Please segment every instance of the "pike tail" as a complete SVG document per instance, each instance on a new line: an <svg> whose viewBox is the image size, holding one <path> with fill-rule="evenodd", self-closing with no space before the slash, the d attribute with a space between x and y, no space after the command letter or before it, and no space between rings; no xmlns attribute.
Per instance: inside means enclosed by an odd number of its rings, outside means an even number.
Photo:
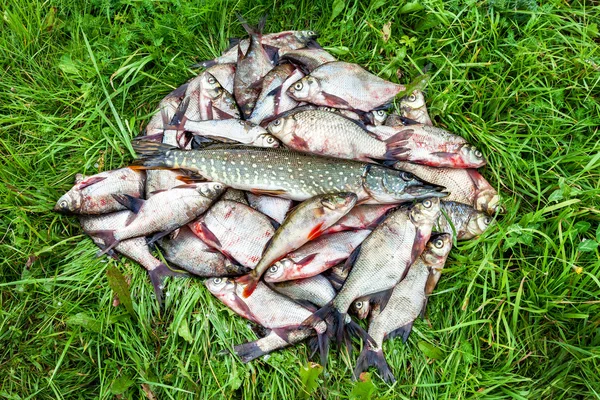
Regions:
<svg viewBox="0 0 600 400"><path fill-rule="evenodd" d="M138 156L138 157L130 168L135 169L173 169L172 164L167 159L166 153L173 150L178 150L177 147L161 143L143 140L137 140L132 143L133 147Z"/></svg>
<svg viewBox="0 0 600 400"><path fill-rule="evenodd" d="M396 380L383 354L383 349L375 350L367 343L363 348L357 362L354 372L355 377L359 376L361 372L366 371L371 365L376 367L381 378L388 383L394 383Z"/></svg>
<svg viewBox="0 0 600 400"><path fill-rule="evenodd" d="M164 278L168 276L179 277L189 276L189 274L182 272L175 271L171 270L168 266L162 263L155 268L151 270L147 270L154 289L155 294L160 306L162 306L163 293L164 283Z"/></svg>
<svg viewBox="0 0 600 400"><path fill-rule="evenodd" d="M109 253L110 255L110 251L120 243L120 240L115 239L114 235L115 231L113 230L100 230L96 231L90 231L88 235L96 237L100 239L105 243L102 245L97 243L101 250L96 256L100 256Z"/></svg>

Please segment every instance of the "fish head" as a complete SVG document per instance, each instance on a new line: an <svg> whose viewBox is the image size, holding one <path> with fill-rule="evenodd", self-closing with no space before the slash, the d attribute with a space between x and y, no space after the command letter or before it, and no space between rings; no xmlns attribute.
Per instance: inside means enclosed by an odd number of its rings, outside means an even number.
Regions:
<svg viewBox="0 0 600 400"><path fill-rule="evenodd" d="M482 152L474 146L469 144L466 144L461 147L460 152L461 157L464 161L467 167L472 168L478 168L485 165L486 161L484 157Z"/></svg>
<svg viewBox="0 0 600 400"><path fill-rule="evenodd" d="M309 75L299 80L287 89L287 94L294 99L300 101L307 101L314 97L319 93L320 89L320 85L317 79Z"/></svg>
<svg viewBox="0 0 600 400"><path fill-rule="evenodd" d="M215 277L208 279L206 279L204 283L208 290L214 295L218 297L222 297L235 292L236 285L233 279L229 278L221 277Z"/></svg>
<svg viewBox="0 0 600 400"><path fill-rule="evenodd" d="M440 199L433 197L431 198L427 198L420 201L413 205L410 211L410 215L411 219L416 225L427 224L434 224L438 217L440 213Z"/></svg>
<svg viewBox="0 0 600 400"><path fill-rule="evenodd" d="M387 113L383 110L376 110L371 112L371 113L373 117L373 121L375 126L383 125L388 117Z"/></svg>
<svg viewBox="0 0 600 400"><path fill-rule="evenodd" d="M365 319L368 315L370 311L370 303L368 299L366 298L361 298L356 300L351 304L350 311L356 315L358 319Z"/></svg>
<svg viewBox="0 0 600 400"><path fill-rule="evenodd" d="M400 107L402 111L408 112L422 108L426 106L424 95L422 91L418 90L414 90L411 94L402 98L400 102Z"/></svg>
<svg viewBox="0 0 600 400"><path fill-rule="evenodd" d="M293 261L289 258L285 258L275 263L270 267L269 267L265 273L264 278L266 282L279 282L284 275L285 271L291 269L295 265Z"/></svg>
<svg viewBox="0 0 600 400"><path fill-rule="evenodd" d="M294 32L294 36L301 42L306 44L307 43L318 38L319 36L318 32L311 30L304 30L302 31L296 31Z"/></svg>
<svg viewBox="0 0 600 400"><path fill-rule="evenodd" d="M297 122L293 116L294 115L289 115L286 117L280 117L270 122L267 126L267 130L272 134L279 138L286 134L290 134L294 132Z"/></svg>
<svg viewBox="0 0 600 400"><path fill-rule="evenodd" d="M202 195L207 198L214 199L221 195L225 191L226 187L224 184L217 182L208 182L204 183L200 183L196 185L196 190Z"/></svg>
<svg viewBox="0 0 600 400"><path fill-rule="evenodd" d="M478 193L475 206L476 209L487 213L488 214L492 215L505 213L505 209L500 204L500 196L495 190L491 189L489 190L485 190Z"/></svg>
<svg viewBox="0 0 600 400"><path fill-rule="evenodd" d="M473 210L466 227L465 232L459 239L465 240L473 238L478 236L482 234L494 221L492 217L482 212L477 211Z"/></svg>
<svg viewBox="0 0 600 400"><path fill-rule="evenodd" d="M440 268L444 263L452 247L452 235L447 233L441 233L439 234L433 234L428 242L424 251L421 256L422 260L429 266L435 268Z"/></svg>
<svg viewBox="0 0 600 400"><path fill-rule="evenodd" d="M80 192L72 188L71 190L59 198L54 208L54 211L62 213L72 213L77 212L80 210L82 203L82 197Z"/></svg>
<svg viewBox="0 0 600 400"><path fill-rule="evenodd" d="M225 91L214 75L207 71L202 74L201 83L201 89L204 95L212 99L215 99L222 95Z"/></svg>
<svg viewBox="0 0 600 400"><path fill-rule="evenodd" d="M448 194L442 191L446 188L436 185L430 184L421 180L411 173L404 171L369 165L363 177L363 187L369 193L370 197L376 200L381 204L390 204L430 197L444 197Z"/></svg>
<svg viewBox="0 0 600 400"><path fill-rule="evenodd" d="M340 193L329 194L322 196L320 202L321 208L324 213L330 213L340 215L340 218L348 212L356 203L358 197L355 193L345 192Z"/></svg>
<svg viewBox="0 0 600 400"><path fill-rule="evenodd" d="M262 133L261 135L260 133L252 143L253 146L259 147L276 148L280 147L280 144L278 140L272 135L268 133Z"/></svg>

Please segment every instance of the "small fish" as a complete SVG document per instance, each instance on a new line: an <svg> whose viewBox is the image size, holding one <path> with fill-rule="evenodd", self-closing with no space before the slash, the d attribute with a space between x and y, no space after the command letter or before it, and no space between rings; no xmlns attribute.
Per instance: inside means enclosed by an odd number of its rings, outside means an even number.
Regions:
<svg viewBox="0 0 600 400"><path fill-rule="evenodd" d="M381 222L390 209L397 207L397 204L387 204L379 205L374 204L372 205L359 205L355 207L335 224L326 230L323 234L329 234L343 231L367 229L372 230Z"/></svg>
<svg viewBox="0 0 600 400"><path fill-rule="evenodd" d="M192 185L184 185L156 194L147 200L140 199L125 195L114 195L115 199L131 210L134 214L124 227L113 230L100 230L89 233L101 238L106 245L104 254L125 239L158 233L150 241L150 243L186 224L202 214L224 190L224 186L220 183L201 183Z"/></svg>
<svg viewBox="0 0 600 400"><path fill-rule="evenodd" d="M321 275L317 275L310 277L291 281L274 283L270 285L273 289L282 294L287 296L296 301L307 301L317 306L322 307L331 301L335 296L336 292L328 279Z"/></svg>
<svg viewBox="0 0 600 400"><path fill-rule="evenodd" d="M247 192L248 201L250 206L256 210L269 217L280 224L284 221L285 217L293 205L293 201L288 199L265 195L257 195Z"/></svg>
<svg viewBox="0 0 600 400"><path fill-rule="evenodd" d="M368 112L378 108L392 101L396 95L405 90L405 86L386 81L370 73L358 65L339 61L325 63L313 70L310 74L294 84L287 92L298 101L324 106L329 106L344 109L350 109Z"/></svg>
<svg viewBox="0 0 600 400"><path fill-rule="evenodd" d="M146 200L153 196L153 195L162 191L171 189L182 184L181 177L185 176L180 171L176 170L148 170L146 173L146 179L145 188ZM162 143L182 148L178 139L180 132L173 130L165 130L162 139Z"/></svg>
<svg viewBox="0 0 600 400"><path fill-rule="evenodd" d="M220 64L212 66L205 71L210 73L219 83L223 89L227 91L228 93L233 94L234 79L236 70L236 63L234 62L232 63Z"/></svg>
<svg viewBox="0 0 600 400"><path fill-rule="evenodd" d="M394 168L412 173L418 177L429 182L446 187L450 194L443 200L457 202L469 205L480 211L493 215L502 210L498 193L487 181L481 174L474 169L440 168L432 167L405 162L398 162L394 164Z"/></svg>
<svg viewBox="0 0 600 400"><path fill-rule="evenodd" d="M223 145L210 146L202 149L184 151L162 144L146 141L135 141L132 146L141 158L134 161L132 168L143 169L153 169L160 168L189 170L210 181L220 182L236 189L249 191L255 194L267 194L298 201L302 201L321 194L345 192L355 192L361 204L388 204L405 202L428 197L444 197L443 187L431 185L418 179L408 172L395 170L381 166L348 160L320 157L281 149Z"/></svg>
<svg viewBox="0 0 600 400"><path fill-rule="evenodd" d="M372 365L376 367L381 377L388 383L394 382L395 378L385 359L382 346L385 339L400 336L405 342L410 334L414 320L421 314L426 304L427 298L425 289L433 268L442 268L452 246L452 241L450 235L434 236L428 243L423 253L410 268L406 276L393 290L390 297L378 316L372 319L368 331L371 341L366 342L359 357L354 373L356 377Z"/></svg>
<svg viewBox="0 0 600 400"><path fill-rule="evenodd" d="M261 39L262 31L265 22L264 18L259 24L258 29L253 29L249 25L242 21L243 26L250 36L250 44L246 53L242 53L241 47L238 48L240 54L238 58L234 83L234 93L235 99L245 119L249 118L256 104L257 99L260 93L261 85L262 80L274 66L270 58L261 44Z"/></svg>
<svg viewBox="0 0 600 400"><path fill-rule="evenodd" d="M376 135L379 139L388 143L388 151L385 159L396 159L435 167L458 168L478 168L485 165L486 161L481 151L461 137L450 133L442 129L419 124L415 125L390 127L384 126L370 127L370 132Z"/></svg>
<svg viewBox="0 0 600 400"><path fill-rule="evenodd" d="M279 147L279 143L277 139L260 126L248 121L236 119L228 119L224 120L212 120L196 121L188 120L183 123L181 129L190 132L195 135L198 135L219 140L225 140L260 147L270 147L272 148Z"/></svg>
<svg viewBox="0 0 600 400"><path fill-rule="evenodd" d="M176 126L185 123L186 120L198 121L203 120L214 120L234 118L240 119L240 114L235 100L231 94L223 88L216 78L209 71L205 71L189 82L185 96L180 105L178 110L171 123Z"/></svg>
<svg viewBox="0 0 600 400"><path fill-rule="evenodd" d="M161 140L160 136L162 136L165 129L165 126L169 124L177 111L180 104L185 96L188 84L186 83L171 92L161 100L157 111L146 126L145 131L145 135L159 138Z"/></svg>
<svg viewBox="0 0 600 400"><path fill-rule="evenodd" d="M374 110L369 113L373 122L374 125L377 126L384 125L388 117L388 114L383 110Z"/></svg>
<svg viewBox="0 0 600 400"><path fill-rule="evenodd" d="M440 232L444 232L452 235L456 235L456 240L466 240L471 239L480 235L493 223L493 218L482 212L476 210L471 206L455 202L447 201L441 201L441 208L442 211L437 221L436 230Z"/></svg>
<svg viewBox="0 0 600 400"><path fill-rule="evenodd" d="M440 213L440 199L431 198L422 201L410 207L403 207L393 212L379 225L372 232L350 258L347 262L353 264L352 270L345 281L343 286L331 303L322 308L305 323L310 326L333 317L330 330L336 331L338 342L348 341L345 330L349 329L351 334L360 334L365 337L363 330L347 316L348 309L357 298L384 291L392 288L404 278L410 266L423 250L431 234L432 227Z"/></svg>
<svg viewBox="0 0 600 400"><path fill-rule="evenodd" d="M266 245L274 235L275 230L267 217L248 206L235 201L227 200L219 200L203 215L189 224L191 231L210 246L216 249L232 260L250 269L255 268L262 255Z"/></svg>
<svg viewBox="0 0 600 400"><path fill-rule="evenodd" d="M231 188L228 188L225 192L220 198L220 200L230 200L235 201L241 203L245 205L249 205L244 192L243 191Z"/></svg>
<svg viewBox="0 0 600 400"><path fill-rule="evenodd" d="M103 214L126 209L127 208L114 199L112 195L126 195L138 198L144 196L145 174L129 168L122 168L120 169L104 172L91 176L85 176L81 174L77 174L75 178L75 184L67 193L60 197L55 206L54 211L65 213L88 214Z"/></svg>
<svg viewBox="0 0 600 400"><path fill-rule="evenodd" d="M285 62L290 62L295 65L299 65L304 73L309 73L318 67L329 62L337 61L337 59L325 50L317 48L302 48L304 49L291 50L286 52L280 56L280 62L287 61Z"/></svg>
<svg viewBox="0 0 600 400"><path fill-rule="evenodd" d="M371 232L370 230L361 230L357 231L346 231L320 237L307 243L298 249L288 254L282 259L273 264L266 272L264 278L266 282L279 282L311 277L321 273L333 266L347 259L356 247L360 245Z"/></svg>
<svg viewBox="0 0 600 400"><path fill-rule="evenodd" d="M324 230L331 226L352 209L358 199L355 193L339 193L316 196L300 204L290 212L282 224L276 231L273 237L267 246L260 260L251 273L238 279L245 287L244 296L250 296L263 273L275 262L279 260L289 253L297 249L306 243L320 236Z"/></svg>
<svg viewBox="0 0 600 400"><path fill-rule="evenodd" d="M230 276L241 275L249 272L249 269L232 263L223 255L215 251L206 244L200 239L186 226L183 226L177 230L177 234L172 234L160 239L158 243L163 250L165 259L174 264L197 276L209 277L220 276Z"/></svg>
<svg viewBox="0 0 600 400"><path fill-rule="evenodd" d="M414 90L410 95L403 97L400 101L400 108L402 112L402 116L427 126L433 126L432 122L429 116L427 109L423 92L419 90Z"/></svg>
<svg viewBox="0 0 600 400"><path fill-rule="evenodd" d="M179 273L171 270L163 263L152 255L144 237L137 237L121 241L113 250L132 260L136 261L147 270L158 302L162 304L162 291L164 284L164 278L168 276L185 276L185 274ZM81 216L79 220L84 231L89 234L93 241L102 249L106 244L101 237L93 235L93 231L110 229L113 230L120 229L125 226L127 221L132 215L131 211L126 210L112 213L94 216Z"/></svg>
<svg viewBox="0 0 600 400"><path fill-rule="evenodd" d="M262 87L254 108L248 120L256 124L260 124L264 121L268 121L277 115L290 110L296 107L299 104L287 94L287 89L294 83L305 75L290 64L284 64L275 67L265 76L262 82Z"/></svg>

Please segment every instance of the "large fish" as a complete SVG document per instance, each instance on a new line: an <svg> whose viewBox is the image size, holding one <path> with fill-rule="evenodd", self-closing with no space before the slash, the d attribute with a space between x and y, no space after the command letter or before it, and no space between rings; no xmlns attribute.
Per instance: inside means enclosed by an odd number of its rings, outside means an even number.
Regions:
<svg viewBox="0 0 600 400"><path fill-rule="evenodd" d="M248 121L233 119L226 119L224 120L212 120L196 121L188 120L183 123L181 128L195 135L222 140L232 141L252 146L263 147L279 147L279 143L277 139L260 126Z"/></svg>
<svg viewBox="0 0 600 400"><path fill-rule="evenodd" d="M220 183L202 183L191 185L184 185L156 194L147 200L135 198L125 195L114 196L118 201L127 206L134 214L132 219L128 220L126 226L112 230L100 230L90 233L101 238L106 245L103 254L126 239L158 233L150 241L154 241L191 221L203 213L224 190L224 186Z"/></svg>
<svg viewBox="0 0 600 400"><path fill-rule="evenodd" d="M267 244L276 231L267 217L247 205L232 200L219 200L203 215L189 224L191 231L210 246L216 249L232 260L248 268L254 268L259 261Z"/></svg>
<svg viewBox="0 0 600 400"><path fill-rule="evenodd" d="M400 281L404 278L410 266L423 250L431 234L432 228L440 212L439 199L432 198L424 200L410 207L403 207L393 212L377 227L373 231L348 261L354 264L342 288L331 303L322 308L305 323L310 326L333 317L331 327L337 334L338 341L347 340L345 329L347 324L351 333L361 333L361 328L355 323L346 319L348 310L353 302L358 298L393 288Z"/></svg>
<svg viewBox="0 0 600 400"><path fill-rule="evenodd" d="M162 297L163 281L166 276L182 276L183 274L170 270L167 266L151 254L144 237L137 237L124 240L114 247L113 250L137 262L147 270L154 289L157 300L162 304ZM132 215L131 211L126 210L108 214L89 216L81 216L79 220L84 231L89 234L93 241L101 248L105 247L106 245L102 238L93 234L94 231L103 230L114 230L123 228L128 220Z"/></svg>
<svg viewBox="0 0 600 400"><path fill-rule="evenodd" d="M311 277L291 281L274 283L270 285L276 291L287 296L296 301L307 301L317 306L323 307L335 297L336 292L328 279L321 275L316 275Z"/></svg>
<svg viewBox="0 0 600 400"><path fill-rule="evenodd" d="M269 217L279 224L283 222L287 214L292 207L293 203L292 200L279 197L265 195L255 194L248 192L247 195L249 205L253 208Z"/></svg>
<svg viewBox="0 0 600 400"><path fill-rule="evenodd" d="M387 382L394 382L395 378L385 359L382 346L384 339L399 336L406 342L414 321L422 312L426 304L427 298L425 291L428 282L431 278L431 270L435 268L442 268L452 246L452 241L450 235L444 234L432 238L423 253L410 268L406 276L393 290L385 306L377 316L370 323L368 332L371 339L364 346L359 358L354 372L356 376L372 365L376 366L381 377Z"/></svg>
<svg viewBox="0 0 600 400"><path fill-rule="evenodd" d="M377 165L353 161L321 157L279 149L223 145L210 146L202 149L187 151L181 150L162 144L144 141L136 141L133 146L140 158L134 161L134 168L145 169L168 168L189 170L211 181L221 182L228 186L258 194L275 195L293 200L302 201L321 194L345 192L352 192L356 194L360 203L377 204L388 204L405 202L432 196L444 197L443 187L429 184L418 179L408 172L398 171Z"/></svg>
<svg viewBox="0 0 600 400"><path fill-rule="evenodd" d="M406 126L382 126L370 127L370 132L376 135L379 139L388 143L388 151L386 158L417 163L435 167L460 168L479 168L487 163L481 151L461 137L450 133L442 129L425 125L418 124Z"/></svg>
<svg viewBox="0 0 600 400"><path fill-rule="evenodd" d="M405 162L398 162L394 164L394 168L412 173L421 179L439 185L446 187L450 194L443 200L448 201L453 201L469 205L480 211L493 215L498 211L503 211L499 203L500 199L498 193L481 174L474 169L439 168Z"/></svg>
<svg viewBox="0 0 600 400"><path fill-rule="evenodd" d="M339 61L324 64L316 68L308 75L293 85L287 92L298 101L307 102L318 105L347 109L353 109L368 112L378 108L392 101L396 95L405 90L405 86L384 80L370 73L358 65Z"/></svg>
<svg viewBox="0 0 600 400"><path fill-rule="evenodd" d="M427 109L423 92L419 90L414 90L412 93L404 97L400 101L400 108L402 112L402 116L416 122L424 125L433 126L432 122L429 116Z"/></svg>
<svg viewBox="0 0 600 400"><path fill-rule="evenodd" d="M164 257L170 262L178 266L195 275L204 277L241 275L246 273L250 270L242 266L231 263L225 256L220 253L215 251L200 239L186 226L182 226L173 234L163 238L158 241L159 246L163 249Z"/></svg>
<svg viewBox="0 0 600 400"><path fill-rule="evenodd" d="M336 113L323 110L319 110L298 108L268 123L267 130L285 144L288 148L302 152L325 156L371 162L375 160L391 160L404 157L404 153L397 151L398 146L403 146L406 139L402 136L394 136L386 142L380 140L364 129L355 121ZM401 142L396 144L396 139Z"/></svg>
<svg viewBox="0 0 600 400"><path fill-rule="evenodd" d="M371 232L370 230L360 230L356 231L348 231L325 235L307 243L298 249L288 254L282 259L273 264L266 272L264 278L266 282L279 282L311 277L317 275L335 265L347 259L356 247L360 245Z"/></svg>
<svg viewBox="0 0 600 400"><path fill-rule="evenodd" d="M145 174L129 168L123 168L104 172L91 176L84 176L78 173L75 178L75 184L67 193L60 197L55 206L54 211L65 213L90 214L103 214L126 209L126 207L114 199L113 195L126 195L137 198L143 197L145 182Z"/></svg>
<svg viewBox="0 0 600 400"><path fill-rule="evenodd" d="M306 243L320 236L324 230L331 226L351 210L358 198L355 193L336 193L316 196L303 202L291 211L282 224L276 231L273 237L267 246L260 260L251 273L238 279L246 286L244 296L250 296L259 280L269 266L281 259L287 254L297 249Z"/></svg>
<svg viewBox="0 0 600 400"><path fill-rule="evenodd" d="M381 222L390 209L397 207L397 204L375 204L371 205L359 205L355 207L335 224L326 230L323 234L329 234L342 231L367 229L372 230Z"/></svg>
<svg viewBox="0 0 600 400"><path fill-rule="evenodd" d="M437 220L436 227L437 231L448 233L456 237L456 240L466 240L471 239L480 235L493 223L493 218L485 213L476 210L471 206L460 203L448 201L441 201L441 213Z"/></svg>

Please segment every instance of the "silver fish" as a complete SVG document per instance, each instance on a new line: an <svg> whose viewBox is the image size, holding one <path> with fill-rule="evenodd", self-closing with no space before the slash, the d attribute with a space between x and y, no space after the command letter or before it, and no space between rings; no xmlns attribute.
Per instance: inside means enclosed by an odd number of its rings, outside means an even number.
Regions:
<svg viewBox="0 0 600 400"><path fill-rule="evenodd" d="M145 182L145 173L128 168L123 168L104 172L91 176L84 176L78 173L75 178L75 184L67 193L60 197L55 206L54 211L65 213L90 214L103 214L126 209L127 208L114 199L112 195L126 195L134 197L143 197Z"/></svg>
<svg viewBox="0 0 600 400"><path fill-rule="evenodd" d="M493 218L482 212L476 210L469 205L448 201L441 201L441 214L438 219L436 225L436 231L443 232L456 236L456 240L467 240L481 235L493 222Z"/></svg>
<svg viewBox="0 0 600 400"><path fill-rule="evenodd" d="M290 209L292 208L293 204L292 200L283 198L265 195L256 195L249 192L247 194L248 201L250 206L260 212L266 215L275 221L280 224L284 221L285 217Z"/></svg>
<svg viewBox="0 0 600 400"><path fill-rule="evenodd" d="M237 275L241 275L250 271L247 268L233 264L221 253L216 252L195 235L187 226L183 226L178 230L176 235L169 235L159 240L158 244L164 252L164 256L169 262L179 266L194 275L206 277Z"/></svg>
<svg viewBox="0 0 600 400"><path fill-rule="evenodd" d="M231 94L223 88L216 78L206 70L197 77L191 80L188 84L185 96L172 122L175 129L179 129L181 124L188 120L196 121L207 120L237 118L239 119L240 115L235 100Z"/></svg>
<svg viewBox="0 0 600 400"><path fill-rule="evenodd" d="M359 205L355 207L335 224L326 230L323 234L329 234L343 231L369 229L370 230L374 229L383 219L390 209L397 207L397 204L385 204L381 205L377 204L371 205Z"/></svg>
<svg viewBox="0 0 600 400"><path fill-rule="evenodd" d="M226 119L224 120L211 120L197 121L187 120L183 125L183 129L193 134L215 139L222 140L232 141L258 147L279 147L279 143L277 139L260 126L248 121L236 119Z"/></svg>
<svg viewBox="0 0 600 400"><path fill-rule="evenodd" d="M146 126L145 131L145 135L149 136L158 137L162 136L166 125L170 124L171 120L175 115L185 95L188 84L186 83L171 92L161 100L157 111Z"/></svg>
<svg viewBox="0 0 600 400"><path fill-rule="evenodd" d="M224 89L231 94L233 94L234 79L236 70L236 62L221 64L215 65L207 69L206 72L210 73L214 77L215 77L223 89Z"/></svg>
<svg viewBox="0 0 600 400"><path fill-rule="evenodd" d="M267 217L248 206L231 200L219 200L205 214L189 224L191 231L210 246L220 251L227 257L248 268L254 268L259 261L267 244L276 231Z"/></svg>
<svg viewBox="0 0 600 400"><path fill-rule="evenodd" d="M299 81L288 90L289 95L299 101L303 101L318 105L347 109L353 109L367 112L380 107L392 101L396 95L405 90L405 86L386 81L370 73L358 65L339 61L325 63L313 70L310 74Z"/></svg>
<svg viewBox="0 0 600 400"><path fill-rule="evenodd" d="M403 97L400 101L400 108L402 112L402 116L409 119L417 122L424 125L433 126L432 122L429 116L427 109L423 92L419 90L414 90L410 95Z"/></svg>
<svg viewBox="0 0 600 400"><path fill-rule="evenodd" d="M422 255L418 258L410 268L405 278L394 288L388 301L378 316L372 319L368 332L371 340L366 343L359 357L355 371L355 377L372 365L376 366L381 377L387 382L394 383L395 379L385 359L382 346L384 339L399 336L406 342L414 321L424 309L427 300L425 289L433 268L442 268L452 246L452 241L449 235L442 235L442 237L435 237L428 244Z"/></svg>
<svg viewBox="0 0 600 400"><path fill-rule="evenodd" d="M282 56L280 52L280 61L287 61L301 66L303 71L309 73L318 67L329 62L338 61L335 57L323 49L315 48L305 48L301 49L286 51Z"/></svg>
<svg viewBox="0 0 600 400"><path fill-rule="evenodd" d="M171 189L182 184L181 178L184 176L181 171L173 170L148 170L146 173L146 182L145 187L146 199L152 197L153 195L162 191ZM174 146L178 146L181 148L177 139L180 132L173 130L165 130L162 139L162 143Z"/></svg>
<svg viewBox="0 0 600 400"><path fill-rule="evenodd" d="M271 287L278 292L287 296L296 301L307 301L317 306L323 306L330 302L335 296L336 292L328 279L321 275L317 275L307 278L284 282L279 282L271 284Z"/></svg>
<svg viewBox="0 0 600 400"><path fill-rule="evenodd" d="M143 169L166 168L176 169L181 168L196 173L209 180L220 182L237 189L250 191L256 194L275 195L293 200L302 201L317 195L340 192L352 192L357 195L360 203L375 204L387 204L404 202L432 196L441 197L446 196L442 187L431 185L416 178L408 172L398 171L377 165L348 160L320 157L285 150L253 147L218 145L190 151L178 150L162 144L144 141L138 141L132 144L140 158L134 161L134 168Z"/></svg>

